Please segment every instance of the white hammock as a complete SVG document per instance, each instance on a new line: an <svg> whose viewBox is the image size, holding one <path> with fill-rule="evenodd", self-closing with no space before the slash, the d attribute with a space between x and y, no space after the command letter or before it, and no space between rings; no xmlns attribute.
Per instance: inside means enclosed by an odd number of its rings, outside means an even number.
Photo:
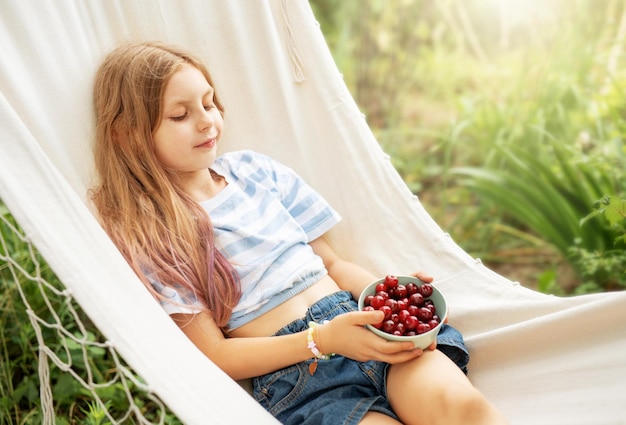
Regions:
<svg viewBox="0 0 626 425"><path fill-rule="evenodd" d="M93 127L91 92L94 71L105 53L122 41L152 39L178 44L200 55L208 64L227 110L222 150L253 148L293 167L341 212L345 220L330 235L337 252L379 274L402 273L423 269L431 273L451 304L451 323L461 330L472 353L470 378L514 424L626 424L626 292L562 298L535 293L503 278L468 256L441 230L406 187L378 145L339 75L307 1L268 0L126 1L67 0L61 1L19 0L0 4L0 196L79 304L128 363L147 381L151 389L187 424L260 424L276 422L235 382L231 380L192 345L145 290L90 213L86 194L93 177L91 154Z"/></svg>

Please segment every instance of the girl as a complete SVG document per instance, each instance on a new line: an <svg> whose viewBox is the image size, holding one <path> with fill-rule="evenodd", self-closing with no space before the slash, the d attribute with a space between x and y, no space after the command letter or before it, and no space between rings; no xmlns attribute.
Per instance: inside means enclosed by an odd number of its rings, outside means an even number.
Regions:
<svg viewBox="0 0 626 425"><path fill-rule="evenodd" d="M355 301L364 287L377 278L358 266L339 258L323 237L339 220L338 214L290 169L264 156L250 151L235 152L216 157L222 131L224 110L207 69L195 58L178 48L157 43L126 45L111 52L97 72L94 92L97 128L95 159L100 182L92 195L103 226L140 278L193 343L233 379L252 378L254 397L280 421L287 424L497 424L505 421L489 402L472 386L463 372L469 358L459 333L446 324L440 333L437 344L424 351L413 348L412 343L384 341L363 326L380 322L382 311L358 312ZM422 274L415 274L426 282L433 279Z"/></svg>

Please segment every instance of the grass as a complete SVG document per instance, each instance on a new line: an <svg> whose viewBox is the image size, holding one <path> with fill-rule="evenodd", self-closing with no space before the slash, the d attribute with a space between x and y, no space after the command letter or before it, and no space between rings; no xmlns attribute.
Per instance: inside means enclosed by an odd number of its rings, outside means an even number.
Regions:
<svg viewBox="0 0 626 425"><path fill-rule="evenodd" d="M23 232L0 200L0 324L0 425L41 424L44 420L40 389L40 360L48 371L47 380L53 403L54 424L84 424L127 423L155 423L180 424L179 420L152 394L146 391L141 379L134 374L106 341L86 315L64 291L64 287L33 246L24 238ZM41 345L50 349L49 359L42 358ZM129 410L132 404L137 411Z"/></svg>

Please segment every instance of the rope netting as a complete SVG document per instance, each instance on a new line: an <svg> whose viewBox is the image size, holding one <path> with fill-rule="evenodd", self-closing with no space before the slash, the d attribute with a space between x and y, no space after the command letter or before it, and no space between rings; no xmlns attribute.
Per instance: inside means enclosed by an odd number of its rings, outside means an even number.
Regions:
<svg viewBox="0 0 626 425"><path fill-rule="evenodd" d="M0 318L2 322L0 332L0 424L70 424L79 423L102 424L177 424L181 422L150 389L146 383L124 362L110 342L106 340L81 309L38 252L0 199Z"/></svg>

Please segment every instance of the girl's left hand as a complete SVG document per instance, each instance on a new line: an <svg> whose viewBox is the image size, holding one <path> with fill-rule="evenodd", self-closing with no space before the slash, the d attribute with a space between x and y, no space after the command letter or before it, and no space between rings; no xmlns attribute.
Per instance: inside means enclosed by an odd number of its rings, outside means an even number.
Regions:
<svg viewBox="0 0 626 425"><path fill-rule="evenodd" d="M433 281L433 277L429 275L422 271L416 271L416 272L409 274L412 276L417 278L426 283L430 283Z"/></svg>

